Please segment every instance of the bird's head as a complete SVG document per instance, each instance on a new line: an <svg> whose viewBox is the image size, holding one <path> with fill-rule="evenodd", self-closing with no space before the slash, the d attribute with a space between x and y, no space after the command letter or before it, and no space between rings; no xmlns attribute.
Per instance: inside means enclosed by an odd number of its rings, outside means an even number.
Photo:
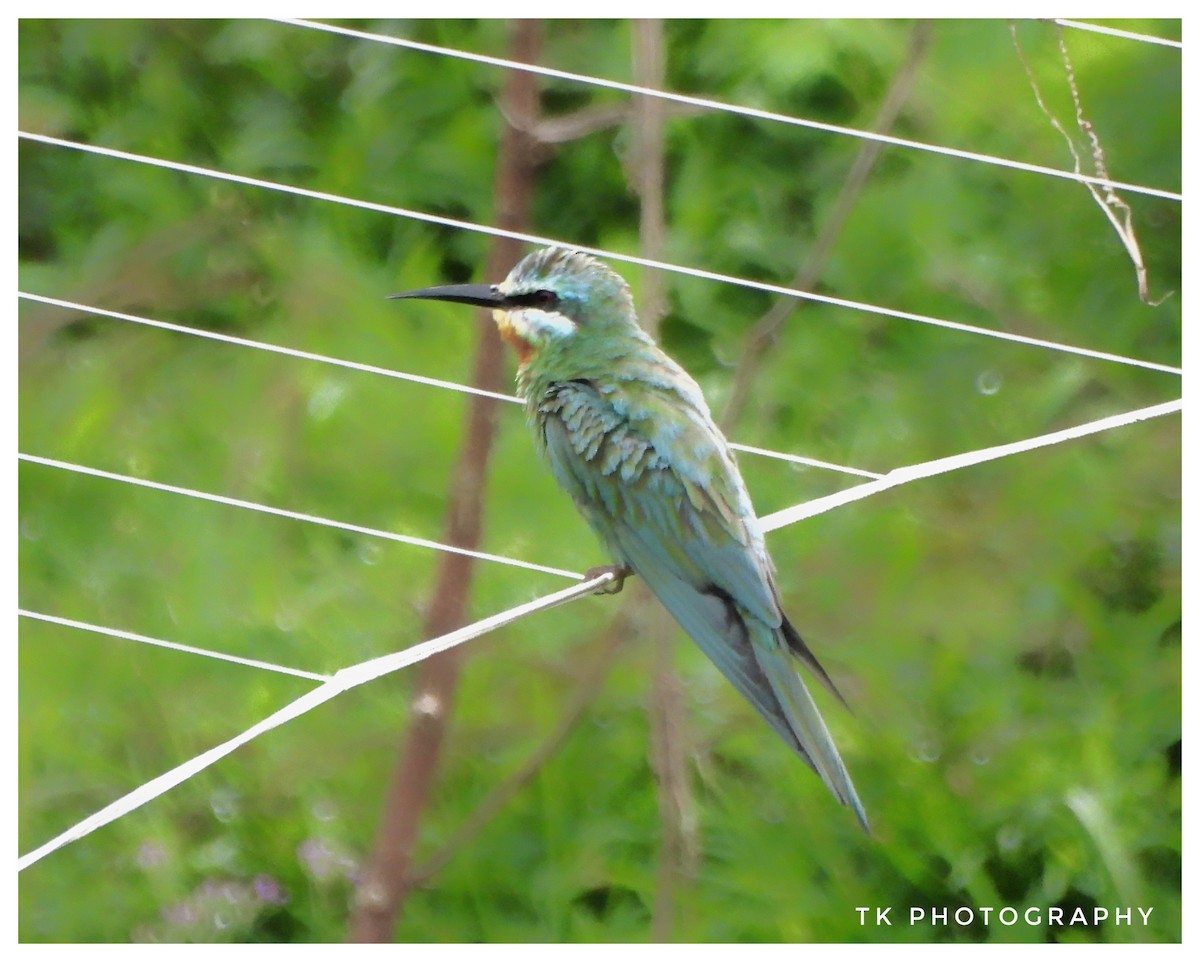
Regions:
<svg viewBox="0 0 1200 962"><path fill-rule="evenodd" d="M503 338L513 346L523 362L551 347L566 348L585 342L635 332L640 335L628 285L622 278L598 260L580 252L547 247L523 258L500 284L456 285L428 288L390 296L394 297L442 300L491 308Z"/></svg>

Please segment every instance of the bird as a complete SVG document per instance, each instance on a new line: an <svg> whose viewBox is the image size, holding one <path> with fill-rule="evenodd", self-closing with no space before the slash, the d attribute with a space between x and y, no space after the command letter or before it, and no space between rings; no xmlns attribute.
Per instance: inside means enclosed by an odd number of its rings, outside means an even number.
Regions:
<svg viewBox="0 0 1200 962"><path fill-rule="evenodd" d="M559 486L568 493L615 563L589 572L612 571L615 578L606 590L616 591L631 573L641 578L681 627L784 742L820 776L835 798L853 811L864 830L870 832L864 808L818 708L796 668L801 665L845 705L845 700L782 609L775 570L734 455L694 379L662 350L639 324L628 283L608 266L585 252L549 246L526 255L500 283L438 286L394 294L390 298L447 301L491 309L502 339L514 349L519 363L516 382L532 433Z"/></svg>

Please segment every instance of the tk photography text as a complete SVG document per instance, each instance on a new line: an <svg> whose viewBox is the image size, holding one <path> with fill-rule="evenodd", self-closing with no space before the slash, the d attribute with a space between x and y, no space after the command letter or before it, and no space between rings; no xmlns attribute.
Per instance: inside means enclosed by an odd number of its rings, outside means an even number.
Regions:
<svg viewBox="0 0 1200 962"><path fill-rule="evenodd" d="M1104 924L1139 926L1147 926L1154 908L1125 906L1115 907L1096 906L1086 909L1080 907L1065 909L1059 906L1030 906L1020 910L1011 906L997 907L909 907L907 917L899 911L893 919L892 906L884 907L856 907L860 925L890 926L895 925L970 926L979 921L986 925L997 923L1004 926L1023 925L1037 927L1046 924L1052 927L1095 927Z"/></svg>

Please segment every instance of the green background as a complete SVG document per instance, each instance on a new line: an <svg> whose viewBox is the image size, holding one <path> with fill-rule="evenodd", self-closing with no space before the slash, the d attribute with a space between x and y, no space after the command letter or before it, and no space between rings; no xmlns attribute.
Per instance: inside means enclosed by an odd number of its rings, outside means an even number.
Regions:
<svg viewBox="0 0 1200 962"><path fill-rule="evenodd" d="M672 894L671 938L693 941L1172 941L1180 939L1180 430L1175 415L904 486L769 535L786 607L853 706L821 701L873 824L868 838L682 636L675 648L697 859ZM503 70L270 22L21 22L18 34L21 129L488 224ZM21 290L450 380L467 381L475 328L465 309L383 300L392 291L482 278L486 236L23 141L19 145ZM21 451L417 536L439 538L467 400L462 395L20 301ZM411 672L355 690L256 741L152 803L46 858L19 875L21 940L341 940L356 874L369 852L408 707ZM24 463L19 467L20 603L25 608L324 673L419 642L436 557L428 551ZM1128 193L1154 296L1176 292L1157 308L1139 302L1131 261L1084 187L1068 181L889 147L872 172L818 282L824 293L1178 366L1180 359L1180 204ZM733 439L878 472L1047 432L1179 397L1178 377L811 303L793 314L759 374ZM479 834L408 900L395 936L408 941L639 941L651 937L662 855L658 790L649 758L654 643L630 637L569 738ZM24 853L157 774L234 735L312 687L306 681L21 619L19 850ZM854 139L711 111L667 120L667 260L785 285L808 254L859 145ZM552 731L628 593L540 614L473 642L416 855L426 858ZM868 127L909 46L911 22L678 21L665 25L668 88L845 126ZM894 134L1069 169L1066 145L1037 106L1005 21L938 22ZM1066 30L1082 101L1116 180L1180 189L1180 51ZM487 492L484 549L579 571L607 560L535 455L517 406L503 405ZM555 148L535 188L534 231L567 242L638 253L638 203L627 178L632 132L619 125ZM669 307L660 338L721 409L748 331L774 300L766 294L666 273ZM908 907L1153 908L1147 926L907 926ZM628 23L546 22L543 64L631 81ZM857 483L848 476L743 454L740 462L760 515ZM357 27L498 56L508 49L505 22L360 22ZM480 618L567 585L552 576L482 564L469 607ZM1017 32L1049 105L1066 124L1074 119L1053 25L1023 22ZM542 80L544 111L558 115L627 97L560 80ZM856 906L892 907L893 927L860 926ZM1135 21L1121 27L1178 39L1178 21ZM644 272L613 263L639 292Z"/></svg>

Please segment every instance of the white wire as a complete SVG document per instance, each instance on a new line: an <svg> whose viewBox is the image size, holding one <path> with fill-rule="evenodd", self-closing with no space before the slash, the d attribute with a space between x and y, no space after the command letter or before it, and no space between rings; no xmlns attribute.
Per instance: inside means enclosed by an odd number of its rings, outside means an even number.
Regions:
<svg viewBox="0 0 1200 962"><path fill-rule="evenodd" d="M236 736L147 782L76 824L18 859L17 870L21 871L68 843L79 839L156 798L260 735L313 709L347 690L406 667L533 613L574 600L597 589L613 579L611 572L484 619L462 628L403 650L341 670L322 684Z"/></svg>
<svg viewBox="0 0 1200 962"><path fill-rule="evenodd" d="M252 659L155 638L131 632L19 608L17 612L19 616L86 631L220 660L246 666L295 676L317 681L328 681L329 676Z"/></svg>
<svg viewBox="0 0 1200 962"><path fill-rule="evenodd" d="M1102 419L1044 435L896 469L879 479L779 511L760 519L762 529L768 532L908 482L1033 449L1054 444L1147 419L1182 411L1181 399Z"/></svg>
<svg viewBox="0 0 1200 962"><path fill-rule="evenodd" d="M533 563L505 556L463 548L417 537L408 536L226 496L129 476L77 464L19 452L18 460L49 467L220 504L240 508L416 546L465 556L477 559L582 581L584 575L567 570Z"/></svg>
<svg viewBox="0 0 1200 962"><path fill-rule="evenodd" d="M503 237L541 246L567 247L600 257L698 278L934 326L1041 348L1173 374L1182 374L1182 368L977 326L792 288L581 245L525 233L501 229L398 207L360 200L206 168L18 130L18 138L31 141L158 167L340 204L497 237Z"/></svg>
<svg viewBox="0 0 1200 962"><path fill-rule="evenodd" d="M735 450L756 455L783 460L803 465L836 472L866 477L876 478L881 477L879 473L810 458L734 442L729 442L729 446Z"/></svg>
<svg viewBox="0 0 1200 962"><path fill-rule="evenodd" d="M447 390L487 397L519 405L523 403L519 397L479 389L465 384L437 379L334 357L153 319L41 295L18 291L18 298L193 336L327 364L368 373L377 374ZM832 471L866 477L881 477L878 473L784 452L731 442L730 446L739 451Z"/></svg>
<svg viewBox="0 0 1200 962"><path fill-rule="evenodd" d="M200 329L41 295L18 291L18 298L142 325L201 338L336 366L458 392L492 398L500 401L520 403L519 398L462 384L314 353L302 350L230 335L210 330Z"/></svg>
<svg viewBox="0 0 1200 962"><path fill-rule="evenodd" d="M1182 49L1182 42L1150 35L1142 34L1104 26L1078 21L1063 19L1054 19L1054 23L1061 26L1103 34L1130 40Z"/></svg>
<svg viewBox="0 0 1200 962"><path fill-rule="evenodd" d="M483 64L510 70L515 70L648 97L841 135L1053 177L1181 201L1183 195L1171 191L1121 182L975 152L940 146L879 133L815 121L715 100L658 90L637 85L419 42L403 38L366 32L308 20L276 18L279 23L322 31L355 39L382 43L404 48Z"/></svg>

